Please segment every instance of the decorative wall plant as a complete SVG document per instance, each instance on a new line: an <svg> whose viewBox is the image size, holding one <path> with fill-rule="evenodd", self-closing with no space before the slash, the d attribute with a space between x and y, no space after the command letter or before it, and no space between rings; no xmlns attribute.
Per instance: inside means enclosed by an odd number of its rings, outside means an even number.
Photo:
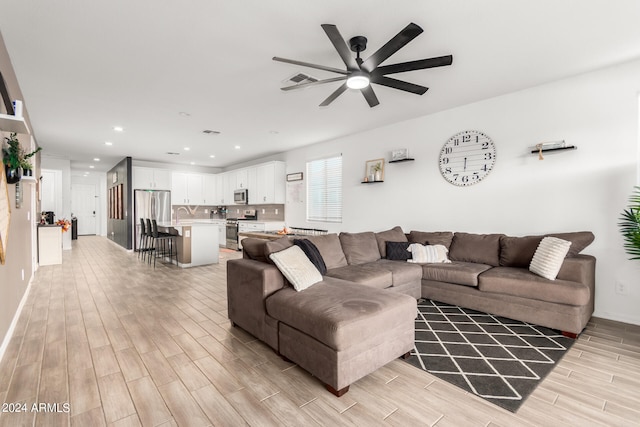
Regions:
<svg viewBox="0 0 640 427"><path fill-rule="evenodd" d="M624 210L620 219L619 226L624 239L624 247L626 252L631 256L630 260L640 260L640 187L636 186L630 198L629 204L628 208Z"/></svg>

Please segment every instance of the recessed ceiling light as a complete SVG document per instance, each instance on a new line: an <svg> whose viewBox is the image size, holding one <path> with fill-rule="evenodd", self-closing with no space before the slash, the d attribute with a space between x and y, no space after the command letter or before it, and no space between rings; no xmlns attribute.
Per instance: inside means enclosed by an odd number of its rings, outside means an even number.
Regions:
<svg viewBox="0 0 640 427"><path fill-rule="evenodd" d="M241 148L239 145L236 145L234 148L237 150Z"/></svg>
<svg viewBox="0 0 640 427"><path fill-rule="evenodd" d="M91 169L95 168L95 166L91 165L88 167Z"/></svg>
<svg viewBox="0 0 640 427"><path fill-rule="evenodd" d="M112 146L113 144L112 142L108 141L107 140L104 144L108 146Z"/></svg>
<svg viewBox="0 0 640 427"><path fill-rule="evenodd" d="M95 158L93 159L95 162L99 162L100 160L100 158Z"/></svg>
<svg viewBox="0 0 640 427"><path fill-rule="evenodd" d="M273 135L278 134L279 134L279 132L275 130L272 130L268 132L271 134L275 134Z"/></svg>
<svg viewBox="0 0 640 427"><path fill-rule="evenodd" d="M184 147L185 152L186 151L189 151L190 149L190 147Z"/></svg>
<svg viewBox="0 0 640 427"><path fill-rule="evenodd" d="M208 157L212 158L215 158L215 155L211 155Z"/></svg>
<svg viewBox="0 0 640 427"><path fill-rule="evenodd" d="M122 132L124 131L123 127L119 126L114 126L113 129L115 132Z"/></svg>
<svg viewBox="0 0 640 427"><path fill-rule="evenodd" d="M195 165L195 162L190 162L190 165Z"/></svg>
<svg viewBox="0 0 640 427"><path fill-rule="evenodd" d="M179 112L178 114L183 117L190 117L191 115L190 113L184 112Z"/></svg>

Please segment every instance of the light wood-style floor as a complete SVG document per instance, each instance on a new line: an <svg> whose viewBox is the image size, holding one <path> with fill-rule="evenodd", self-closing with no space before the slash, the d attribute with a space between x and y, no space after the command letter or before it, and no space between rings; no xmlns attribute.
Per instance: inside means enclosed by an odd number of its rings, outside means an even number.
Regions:
<svg viewBox="0 0 640 427"><path fill-rule="evenodd" d="M63 265L40 268L0 368L0 402L5 402L0 413L0 426L138 426L241 426L390 425L485 426L640 425L640 328L595 318L555 369L514 415L398 360L353 384L346 395L337 399L305 371L280 359L267 347L239 329L230 327L226 311L226 258L240 256L234 253L222 253L220 265L184 269L160 264L154 269L103 237L80 237L65 254ZM32 411L33 403L50 404L39 411Z"/></svg>

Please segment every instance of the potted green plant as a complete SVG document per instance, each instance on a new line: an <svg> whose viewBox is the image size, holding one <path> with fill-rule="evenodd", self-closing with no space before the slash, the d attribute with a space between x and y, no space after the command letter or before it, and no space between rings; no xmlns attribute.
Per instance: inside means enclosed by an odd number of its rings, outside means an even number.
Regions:
<svg viewBox="0 0 640 427"><path fill-rule="evenodd" d="M32 166L29 159L43 148L39 147L33 152L26 154L21 146L16 133L11 133L9 137L5 137L6 145L2 150L3 158L3 162L7 179L7 183L11 184L16 183L21 179L23 169L31 170Z"/></svg>
<svg viewBox="0 0 640 427"><path fill-rule="evenodd" d="M627 209L624 210L620 219L619 226L624 239L624 246L627 254L631 255L631 260L640 260L640 187L636 186L630 198L630 204Z"/></svg>

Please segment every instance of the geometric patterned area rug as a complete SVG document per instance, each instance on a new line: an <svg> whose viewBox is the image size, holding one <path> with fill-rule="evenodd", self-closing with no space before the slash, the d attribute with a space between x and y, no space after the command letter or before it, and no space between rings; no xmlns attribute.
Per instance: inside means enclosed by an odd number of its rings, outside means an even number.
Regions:
<svg viewBox="0 0 640 427"><path fill-rule="evenodd" d="M573 339L565 337L556 330L430 300L420 299L418 303L418 315L415 325L415 347L407 362L444 380L512 412L516 412L520 406L574 343Z"/></svg>

